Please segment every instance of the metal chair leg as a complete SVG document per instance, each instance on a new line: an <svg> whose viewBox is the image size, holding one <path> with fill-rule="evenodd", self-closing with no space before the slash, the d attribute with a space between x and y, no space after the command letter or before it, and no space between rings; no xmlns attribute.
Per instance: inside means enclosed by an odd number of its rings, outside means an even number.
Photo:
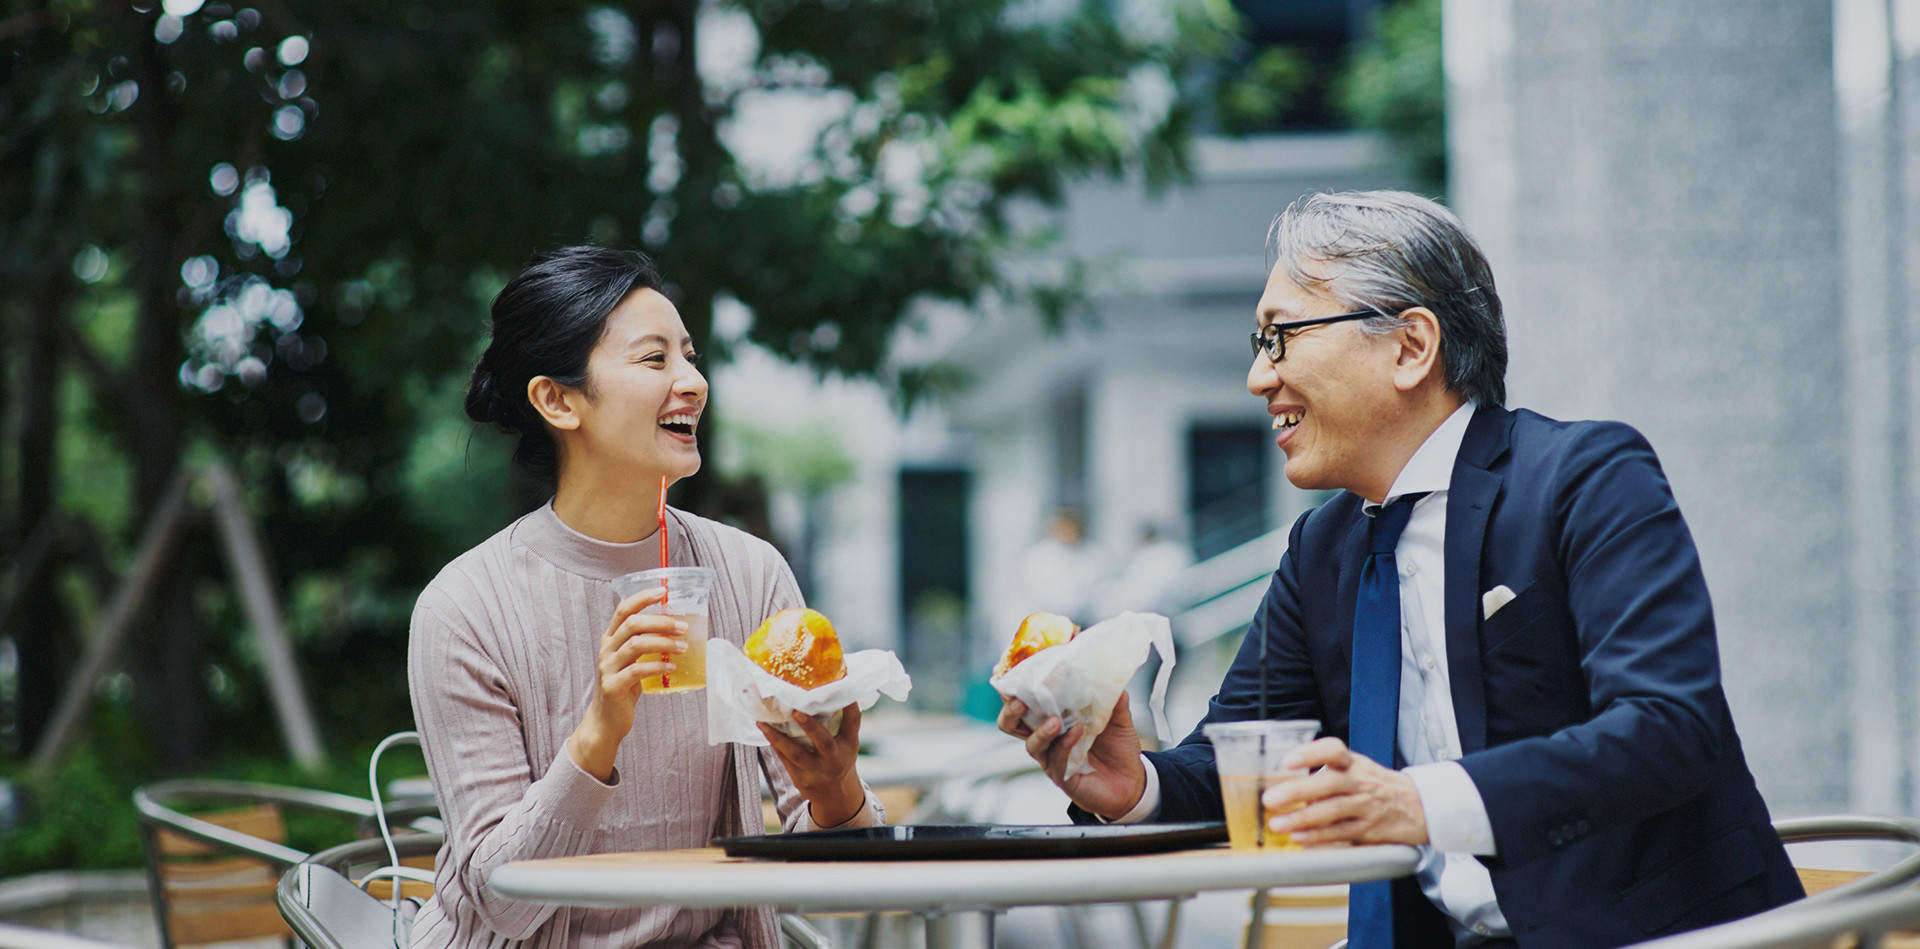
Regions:
<svg viewBox="0 0 1920 949"><path fill-rule="evenodd" d="M1177 941L1180 914L1187 897L1174 897L1168 901L1167 915L1164 932L1161 940L1158 945L1158 949L1173 949Z"/></svg>
<svg viewBox="0 0 1920 949"><path fill-rule="evenodd" d="M1269 889L1258 889L1254 894L1245 944L1245 949L1263 949L1266 924L1266 912L1269 902Z"/></svg>

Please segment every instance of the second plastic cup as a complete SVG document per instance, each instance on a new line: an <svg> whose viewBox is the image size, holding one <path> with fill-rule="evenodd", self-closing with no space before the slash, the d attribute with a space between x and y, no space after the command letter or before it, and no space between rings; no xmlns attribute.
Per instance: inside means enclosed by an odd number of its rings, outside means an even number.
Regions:
<svg viewBox="0 0 1920 949"><path fill-rule="evenodd" d="M1203 730L1214 747L1230 844L1232 849L1299 848L1288 835L1267 830L1261 798L1267 787L1306 776L1306 769L1290 770L1280 763L1288 752L1314 739L1320 723L1314 720L1266 720L1207 724Z"/></svg>
<svg viewBox="0 0 1920 949"><path fill-rule="evenodd" d="M653 676L642 679L642 692L647 693L673 693L704 689L706 685L706 664L708 629L708 601L716 580L715 569L703 565L659 568L628 574L615 579L613 584L622 601L637 592L666 584L669 597L664 604L646 609L650 613L665 613L687 623L685 640L689 648L685 653L665 657L675 664L675 670L662 676ZM645 654L642 659L660 659L661 654Z"/></svg>

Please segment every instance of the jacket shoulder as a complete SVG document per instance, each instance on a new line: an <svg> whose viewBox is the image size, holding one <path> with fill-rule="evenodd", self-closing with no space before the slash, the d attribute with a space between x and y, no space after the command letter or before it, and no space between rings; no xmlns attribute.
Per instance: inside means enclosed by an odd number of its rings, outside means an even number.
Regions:
<svg viewBox="0 0 1920 949"><path fill-rule="evenodd" d="M1524 443L1537 449L1555 449L1566 452L1593 446L1618 446L1630 444L1647 445L1644 435L1628 423L1609 420L1557 420L1526 409L1513 411L1512 438L1515 444Z"/></svg>

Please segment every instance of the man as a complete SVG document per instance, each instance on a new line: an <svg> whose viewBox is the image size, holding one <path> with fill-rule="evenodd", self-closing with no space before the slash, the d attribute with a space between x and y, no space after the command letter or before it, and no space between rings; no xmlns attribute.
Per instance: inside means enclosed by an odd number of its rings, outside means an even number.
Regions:
<svg viewBox="0 0 1920 949"><path fill-rule="evenodd" d="M1415 878L1352 888L1349 933L1354 947L1612 947L1745 916L1803 895L1745 763L1721 688L1712 611L1694 545L1651 447L1622 423L1561 422L1503 407L1506 345L1500 304L1484 257L1450 212L1414 194L1370 192L1314 195L1286 209L1269 235L1278 259L1258 307L1249 390L1265 402L1293 485L1346 492L1298 519L1265 599L1205 719L1214 722L1256 718L1264 661L1268 718L1320 720L1325 737L1297 751L1291 764L1319 770L1267 791L1269 825L1308 845L1393 842L1425 847ZM1076 821L1221 819L1221 801L1212 750L1199 729L1171 751L1141 754L1124 697L1090 751L1095 772L1063 780L1065 755L1078 735L1052 717L1033 730L1019 724L1026 707L1011 700L999 719L1071 797Z"/></svg>

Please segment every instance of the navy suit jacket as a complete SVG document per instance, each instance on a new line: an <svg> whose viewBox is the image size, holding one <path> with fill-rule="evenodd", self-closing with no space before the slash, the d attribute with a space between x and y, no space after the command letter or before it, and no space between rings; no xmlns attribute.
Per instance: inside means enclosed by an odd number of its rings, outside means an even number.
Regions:
<svg viewBox="0 0 1920 949"><path fill-rule="evenodd" d="M1528 411L1482 408L1472 417L1453 470L1446 508L1444 613L1451 687L1465 766L1487 807L1499 856L1484 859L1505 916L1521 947L1610 947L1749 915L1804 895L1745 762L1722 690L1712 608L1693 542L1652 448L1637 431L1620 423L1558 422ZM1368 531L1360 497L1346 492L1295 522L1288 548L1206 721L1255 718L1263 633L1266 641L1269 717L1320 720L1324 735L1348 738L1351 632ZM1221 802L1211 747L1198 728L1180 746L1148 756L1161 778L1161 820L1221 819ZM1444 920L1412 880L1401 880L1395 894L1398 946L1452 947ZM1517 596L1489 618L1482 618L1482 593L1503 584Z"/></svg>

